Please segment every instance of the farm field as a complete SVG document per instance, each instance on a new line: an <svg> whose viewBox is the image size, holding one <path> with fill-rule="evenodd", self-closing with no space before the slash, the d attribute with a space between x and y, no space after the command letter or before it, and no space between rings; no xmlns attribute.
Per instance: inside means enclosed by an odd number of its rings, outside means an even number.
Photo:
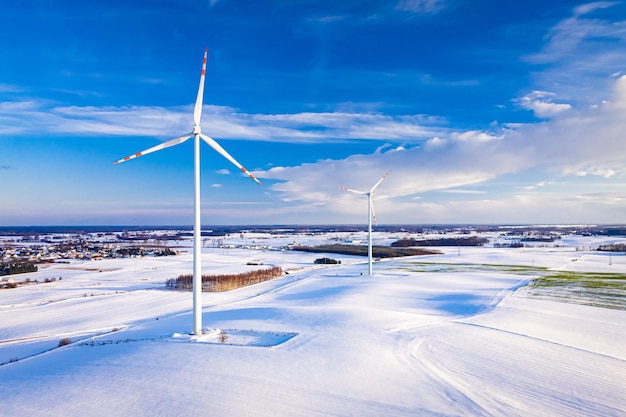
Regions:
<svg viewBox="0 0 626 417"><path fill-rule="evenodd" d="M191 292L165 290L166 280L191 271L192 256L188 250L174 256L54 263L26 275L40 283L0 291L0 385L5 393L0 401L0 416L172 416L228 415L233 416L626 416L623 404L626 392L626 256L584 249L606 243L608 237L565 236L558 244L519 248L477 247L440 247L441 254L381 260L374 263L374 276L368 276L365 257L327 254L342 264L314 265L319 254L248 247L203 247L203 273L233 273L279 265L288 275L232 291L203 293L204 335L192 335ZM293 239L260 235L242 237L241 242L271 242L278 247ZM308 244L327 244L335 235L297 236ZM376 244L389 244L393 236L378 232Z"/></svg>

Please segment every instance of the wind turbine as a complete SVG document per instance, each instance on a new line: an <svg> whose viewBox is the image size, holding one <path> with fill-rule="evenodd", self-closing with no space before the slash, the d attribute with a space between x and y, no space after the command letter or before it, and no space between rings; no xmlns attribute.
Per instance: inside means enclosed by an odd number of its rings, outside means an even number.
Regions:
<svg viewBox="0 0 626 417"><path fill-rule="evenodd" d="M368 236L369 234L368 249L369 273L370 276L373 275L372 266L372 218L377 225L372 199L372 195L374 191L382 182L389 174L392 171L388 170L382 177L368 192L360 191L341 186L338 186L340 189L361 195L368 195Z"/></svg>
<svg viewBox="0 0 626 417"><path fill-rule="evenodd" d="M249 172L227 152L212 138L201 133L201 117L208 48L205 48L199 86L193 114L193 131L119 160L113 163L118 164L144 155L183 143L192 137L194 138L194 212L193 279L193 333L197 335L202 334L201 298L202 293L201 264L201 231L200 190L200 139L204 140L208 145L260 185L263 184Z"/></svg>

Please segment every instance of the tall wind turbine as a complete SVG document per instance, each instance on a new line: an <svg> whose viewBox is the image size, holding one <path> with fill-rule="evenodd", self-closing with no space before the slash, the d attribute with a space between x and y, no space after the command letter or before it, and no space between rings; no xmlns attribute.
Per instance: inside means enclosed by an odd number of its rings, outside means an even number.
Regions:
<svg viewBox="0 0 626 417"><path fill-rule="evenodd" d="M355 190L346 187L340 186L337 188L357 194L362 195L368 195L368 233L369 237L368 246L369 276L373 275L372 262L372 218L377 225L372 199L372 195L374 191L382 182L389 174L392 171L387 171L387 173L367 192Z"/></svg>
<svg viewBox="0 0 626 417"><path fill-rule="evenodd" d="M212 138L201 133L201 117L208 48L205 48L199 86L193 114L193 131L119 160L113 163L118 164L150 153L181 144L192 137L194 138L194 213L193 278L193 333L197 335L202 334L202 323L201 304L202 289L201 266L201 231L200 190L200 138L205 141L208 145L260 185L263 184L249 172L227 152Z"/></svg>

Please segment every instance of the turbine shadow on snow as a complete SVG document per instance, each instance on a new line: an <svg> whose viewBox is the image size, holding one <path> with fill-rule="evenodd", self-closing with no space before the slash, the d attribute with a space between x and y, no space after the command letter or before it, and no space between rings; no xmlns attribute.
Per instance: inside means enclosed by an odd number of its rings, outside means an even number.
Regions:
<svg viewBox="0 0 626 417"><path fill-rule="evenodd" d="M342 295L350 291L355 290L353 286L342 285L342 286L329 287L306 291L288 294L284 294L277 297L278 300L289 301L300 301L321 302L328 298L334 298Z"/></svg>
<svg viewBox="0 0 626 417"><path fill-rule="evenodd" d="M203 316L206 321L210 323L218 323L223 320L228 321L237 320L235 321L248 320L280 320L283 316L283 312L276 308L253 307L251 308L229 309L230 310L204 312Z"/></svg>

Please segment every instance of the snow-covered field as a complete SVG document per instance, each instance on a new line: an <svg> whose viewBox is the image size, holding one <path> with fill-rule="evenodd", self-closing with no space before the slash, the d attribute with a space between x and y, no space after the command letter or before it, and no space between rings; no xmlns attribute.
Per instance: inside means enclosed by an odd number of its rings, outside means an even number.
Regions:
<svg viewBox="0 0 626 417"><path fill-rule="evenodd" d="M204 273L239 272L253 268L245 264L251 261L284 267L290 274L268 282L229 292L203 294L205 335L192 337L191 293L164 291L164 280L191 272L191 255L54 264L29 275L33 279L58 278L53 282L0 291L0 416L542 416L626 416L626 308L610 309L533 297L523 287L541 266L556 270L626 273L626 256L578 250L603 243L603 238L568 236L559 243L560 247L501 249L491 247L447 248L439 255L382 261L374 265L375 276L369 278L363 257L328 255L343 262L339 266L313 267L318 254L264 250L203 248ZM294 237L257 236L255 240L283 245ZM303 244L327 243L328 235L302 237ZM59 347L62 338L70 338L73 343ZM389 241L390 236L377 235L380 243ZM519 271L502 265L527 266Z"/></svg>

